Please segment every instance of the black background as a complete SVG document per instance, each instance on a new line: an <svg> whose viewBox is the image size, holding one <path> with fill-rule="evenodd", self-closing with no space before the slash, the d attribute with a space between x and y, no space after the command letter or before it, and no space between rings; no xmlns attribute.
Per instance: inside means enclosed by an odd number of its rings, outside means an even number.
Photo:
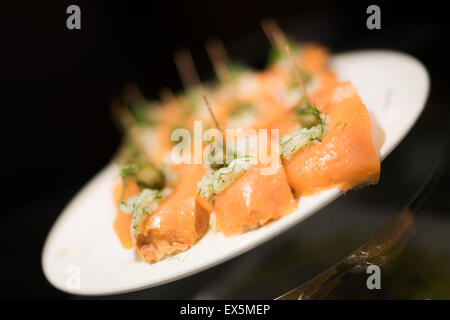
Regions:
<svg viewBox="0 0 450 320"><path fill-rule="evenodd" d="M260 68L266 60L269 45L259 25L263 17L275 17L284 30L293 33L297 39L321 42L335 52L367 48L387 48L407 52L422 61L430 73L432 85L430 104L422 117L441 120L436 126L448 128L448 52L444 46L449 38L448 15L442 2L428 2L422 6L413 2L373 2L382 8L382 30L366 29L366 8L372 2L282 1L214 1L120 2L73 1L49 2L15 1L2 5L1 72L3 78L1 106L2 194L1 227L2 231L1 280L2 296L13 298L63 298L68 296L49 286L42 273L39 258L46 234L57 216L76 191L110 160L119 143L120 134L110 119L109 104L127 82L136 82L149 98L156 98L160 87L167 86L177 91L181 86L172 58L174 51L182 46L190 48L203 81L212 77L212 69L204 49L204 41L213 36L223 39L231 56ZM66 29L66 9L71 3L81 6L81 31ZM448 212L448 172L443 177L437 192L435 205Z"/></svg>

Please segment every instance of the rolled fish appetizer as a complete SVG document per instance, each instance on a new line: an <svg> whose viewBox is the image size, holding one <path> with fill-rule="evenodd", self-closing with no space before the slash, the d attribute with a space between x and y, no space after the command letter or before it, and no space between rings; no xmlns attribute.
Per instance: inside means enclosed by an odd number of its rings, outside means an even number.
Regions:
<svg viewBox="0 0 450 320"><path fill-rule="evenodd" d="M122 176L116 183L114 190L114 195L117 206L117 214L114 224L114 229L122 245L128 249L135 247L137 252L142 259L152 263L186 250L196 243L207 231L209 224L209 213L196 203L196 183L204 175L205 169L200 165L181 165L170 168L162 168L150 163L138 164L133 168L122 168Z"/></svg>
<svg viewBox="0 0 450 320"><path fill-rule="evenodd" d="M321 92L313 98L314 106L308 105L298 110L300 118L306 114L312 115L315 120L307 126L294 125L290 134L283 136L280 140L281 153L289 184L299 195L310 195L332 187L338 187L343 191L360 185L377 183L380 172L380 162L371 137L371 123L369 114L356 91L349 82L338 84L333 88ZM292 126L293 122L291 121L285 125Z"/></svg>
<svg viewBox="0 0 450 320"><path fill-rule="evenodd" d="M217 163L213 162L209 168L209 172L198 183L198 190L199 202L209 211L215 211L215 229L229 236L246 232L262 226L271 221L276 220L296 209L296 203L286 177L278 152L271 154L271 160L263 162L257 155L258 143L262 143L255 137L247 137L243 136L237 142L237 149L227 148L232 154L227 161ZM246 152L249 148L255 150ZM253 157L257 160L252 161ZM268 148L270 150L270 142Z"/></svg>

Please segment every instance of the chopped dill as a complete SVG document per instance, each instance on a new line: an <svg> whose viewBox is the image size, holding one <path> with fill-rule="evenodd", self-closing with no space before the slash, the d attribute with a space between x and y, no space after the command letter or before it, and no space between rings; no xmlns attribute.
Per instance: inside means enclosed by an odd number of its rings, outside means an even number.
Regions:
<svg viewBox="0 0 450 320"><path fill-rule="evenodd" d="M296 110L299 117L307 115L311 115L313 116L315 121L312 125L307 127L311 127L314 125L319 125L320 127L320 135L316 139L320 142L322 138L324 131L324 127L326 120L327 115L325 113L322 117L322 112L318 109L312 104L308 102L307 100L306 105L301 105L297 106Z"/></svg>
<svg viewBox="0 0 450 320"><path fill-rule="evenodd" d="M135 175L137 170L137 165L134 163L130 164L128 164L124 166L120 169L120 176L123 178L121 179L125 179L127 178Z"/></svg>
<svg viewBox="0 0 450 320"><path fill-rule="evenodd" d="M248 160L252 157L249 155L238 155L238 154L234 152L232 157L226 157L226 160L222 162L218 163L211 163L210 166L211 169L216 170L223 168L225 168L229 166L231 162L237 159L243 159Z"/></svg>

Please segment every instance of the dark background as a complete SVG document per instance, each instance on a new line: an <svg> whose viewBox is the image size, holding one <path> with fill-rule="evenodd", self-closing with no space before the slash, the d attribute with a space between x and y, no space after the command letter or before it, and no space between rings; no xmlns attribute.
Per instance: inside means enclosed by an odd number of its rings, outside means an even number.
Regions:
<svg viewBox="0 0 450 320"><path fill-rule="evenodd" d="M260 27L261 18L275 17L283 29L300 40L312 40L322 43L335 52L367 48L386 48L403 51L417 57L427 68L431 77L431 92L427 107L413 134L426 146L434 146L433 155L422 162L420 166L433 168L447 138L449 97L448 90L448 52L444 46L449 38L448 14L442 2L427 1L423 6L411 2L331 2L319 0L309 1L209 1L125 2L61 1L50 3L16 1L2 4L1 71L4 81L2 88L1 144L2 158L1 183L2 187L1 234L1 295L10 298L64 298L69 296L51 287L42 274L40 256L45 237L53 222L69 200L93 175L109 162L119 144L120 134L109 117L109 103L127 82L136 82L148 97L155 98L163 85L178 91L182 87L172 60L173 51L181 47L190 48L203 81L212 77L212 69L204 49L204 41L213 36L222 38L231 56L256 67L262 67L266 60L269 44ZM394 202L402 187L389 185L399 179L399 170L409 159L395 152L383 163L382 192L365 196L383 202ZM437 215L449 215L449 174L446 168L428 203ZM366 25L366 7L374 3L381 7L382 30L367 30ZM81 31L66 29L66 7L74 3L81 7ZM400 147L407 155L406 140ZM418 146L411 139L408 146Z"/></svg>

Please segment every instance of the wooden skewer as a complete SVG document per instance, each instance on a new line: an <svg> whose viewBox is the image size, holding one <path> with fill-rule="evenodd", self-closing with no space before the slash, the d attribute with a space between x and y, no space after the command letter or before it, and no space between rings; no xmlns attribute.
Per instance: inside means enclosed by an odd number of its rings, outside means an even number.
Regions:
<svg viewBox="0 0 450 320"><path fill-rule="evenodd" d="M264 19L261 23L262 28L267 37L273 46L277 48L278 50L282 51L284 47L288 44L287 38L275 20L270 18L266 18L268 19Z"/></svg>
<svg viewBox="0 0 450 320"><path fill-rule="evenodd" d="M221 129L219 124L214 114L210 104L205 94L202 95L202 96L205 103L212 118L216 128L222 132L223 133L222 129Z"/></svg>
<svg viewBox="0 0 450 320"><path fill-rule="evenodd" d="M217 129L221 132L222 136L222 140L224 137L224 133L219 124L214 114L211 106L205 94L202 95L202 96L204 100L213 121L215 125L216 129ZM227 159L226 146L223 142L218 142L221 144L222 148L222 162L226 162Z"/></svg>
<svg viewBox="0 0 450 320"><path fill-rule="evenodd" d="M134 83L128 83L123 90L123 97L126 103L133 103L137 101L142 100L141 101L146 99L141 91L138 86Z"/></svg>
<svg viewBox="0 0 450 320"><path fill-rule="evenodd" d="M286 46L284 48L288 56L291 63L298 83L307 102L310 103L310 102L307 91L302 78L301 77L300 73L296 65L295 59L294 58L291 52L290 48L288 44L286 44Z"/></svg>
<svg viewBox="0 0 450 320"><path fill-rule="evenodd" d="M221 82L225 82L225 81L229 80L229 76L227 68L227 65L229 65L230 61L229 57L227 53L224 45L222 41L216 38L215 38L206 42L205 46L207 54L212 62L214 70L218 77Z"/></svg>
<svg viewBox="0 0 450 320"><path fill-rule="evenodd" d="M133 117L130 111L127 107L122 107L115 104L112 107L112 111L116 118L119 122L123 129L124 130L129 132L133 138L138 144L141 150L146 156L150 161L151 157L151 153L144 141L141 134L136 122Z"/></svg>
<svg viewBox="0 0 450 320"><path fill-rule="evenodd" d="M192 56L188 49L182 49L177 51L174 55L174 60L179 74L184 87L187 88L191 88L197 86L201 84L200 78L196 70L193 60Z"/></svg>

